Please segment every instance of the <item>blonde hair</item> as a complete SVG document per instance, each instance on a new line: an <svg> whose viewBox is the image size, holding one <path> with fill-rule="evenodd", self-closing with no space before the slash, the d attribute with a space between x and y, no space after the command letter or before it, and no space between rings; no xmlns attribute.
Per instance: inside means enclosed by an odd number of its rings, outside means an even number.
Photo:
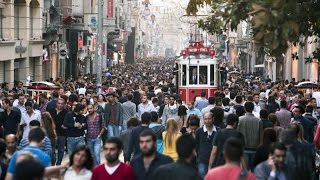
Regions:
<svg viewBox="0 0 320 180"><path fill-rule="evenodd" d="M165 140L168 140L168 146L172 146L173 139L176 134L179 133L178 124L175 119L171 118L167 120L166 125L166 131Z"/></svg>

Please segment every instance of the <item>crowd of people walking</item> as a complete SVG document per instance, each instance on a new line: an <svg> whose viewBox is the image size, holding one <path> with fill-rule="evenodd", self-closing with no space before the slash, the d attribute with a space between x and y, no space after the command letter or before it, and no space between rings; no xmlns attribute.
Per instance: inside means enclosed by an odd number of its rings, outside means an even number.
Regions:
<svg viewBox="0 0 320 180"><path fill-rule="evenodd" d="M174 85L174 70L173 61L156 59L129 65L116 65L104 74L102 92L96 93L95 77L83 74L78 80L68 80L63 82L59 79L52 82L60 86L60 90L52 91L49 97L45 94L38 94L39 101L27 93L20 82L12 90L3 85L0 95L0 123L1 127L0 152L1 179L30 180L46 178L96 180L108 179L113 180L175 180L254 179L309 180L318 179L318 148L320 148L320 115L319 106L311 91L300 91L294 86L296 82L283 81L277 82L268 81L251 83L239 82L230 79L209 98L204 90L193 102L183 102ZM69 161L63 160L66 155ZM104 159L100 159L102 151Z"/></svg>

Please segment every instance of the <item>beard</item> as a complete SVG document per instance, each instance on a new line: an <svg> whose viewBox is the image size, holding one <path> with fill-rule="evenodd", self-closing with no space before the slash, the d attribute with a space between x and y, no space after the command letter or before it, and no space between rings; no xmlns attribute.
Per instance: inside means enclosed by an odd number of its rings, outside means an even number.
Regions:
<svg viewBox="0 0 320 180"><path fill-rule="evenodd" d="M118 162L118 155L114 155L116 156L106 156L106 158L107 162L112 163L116 162L117 160Z"/></svg>
<svg viewBox="0 0 320 180"><path fill-rule="evenodd" d="M152 149L146 150L141 150L141 154L144 156L148 156L146 157L153 155L154 154L156 149L155 148L155 147L150 148Z"/></svg>

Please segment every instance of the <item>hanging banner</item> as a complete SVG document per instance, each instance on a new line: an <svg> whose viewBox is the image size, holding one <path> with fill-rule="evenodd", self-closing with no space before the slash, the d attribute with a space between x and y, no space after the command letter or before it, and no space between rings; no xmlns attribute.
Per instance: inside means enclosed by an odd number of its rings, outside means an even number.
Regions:
<svg viewBox="0 0 320 180"><path fill-rule="evenodd" d="M107 0L107 19L111 19L114 18L113 16L114 12L113 14L114 4L113 0Z"/></svg>
<svg viewBox="0 0 320 180"><path fill-rule="evenodd" d="M82 33L78 33L78 50L81 50L83 46L83 38Z"/></svg>
<svg viewBox="0 0 320 180"><path fill-rule="evenodd" d="M102 55L105 55L106 53L105 54L106 50L106 44L104 42L102 45Z"/></svg>

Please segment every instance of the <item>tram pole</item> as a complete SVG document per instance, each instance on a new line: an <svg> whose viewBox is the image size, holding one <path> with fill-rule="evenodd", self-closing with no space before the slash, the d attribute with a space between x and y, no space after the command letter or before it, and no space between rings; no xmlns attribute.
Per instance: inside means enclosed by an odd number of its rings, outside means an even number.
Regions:
<svg viewBox="0 0 320 180"><path fill-rule="evenodd" d="M97 75L96 80L97 80L96 85L97 83L96 89L97 93L101 93L102 81L102 48L103 34L102 30L103 24L103 0L98 0L98 12L97 35L97 43L95 55Z"/></svg>

